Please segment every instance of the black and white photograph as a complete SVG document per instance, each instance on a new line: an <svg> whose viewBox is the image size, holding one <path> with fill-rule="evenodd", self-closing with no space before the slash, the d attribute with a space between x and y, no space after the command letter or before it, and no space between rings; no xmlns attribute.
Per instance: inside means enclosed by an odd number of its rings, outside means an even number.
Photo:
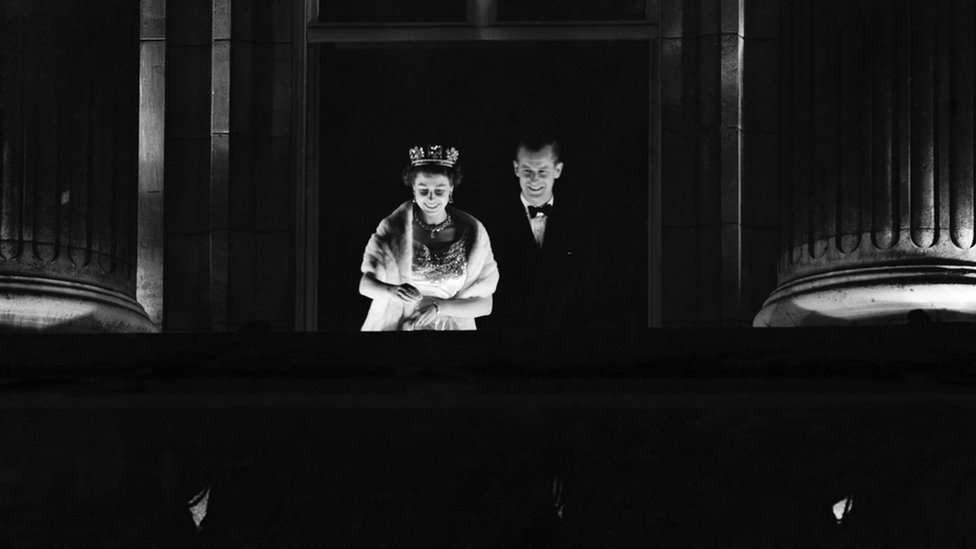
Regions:
<svg viewBox="0 0 976 549"><path fill-rule="evenodd" d="M976 191L976 1L952 0L0 0L0 547L143 548L596 548L967 547L976 541Z"/></svg>

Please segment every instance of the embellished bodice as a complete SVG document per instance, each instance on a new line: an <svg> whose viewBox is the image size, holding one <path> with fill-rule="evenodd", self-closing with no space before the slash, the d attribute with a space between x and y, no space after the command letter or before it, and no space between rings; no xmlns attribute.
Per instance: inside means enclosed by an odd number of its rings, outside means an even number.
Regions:
<svg viewBox="0 0 976 549"><path fill-rule="evenodd" d="M467 267L468 245L463 237L441 248L431 248L415 239L411 278L411 282L425 295L442 298L450 298L458 292L464 283Z"/></svg>
<svg viewBox="0 0 976 549"><path fill-rule="evenodd" d="M463 237L441 248L431 248L418 241L414 240L412 265L410 282L425 298L452 299L461 291L466 279L468 245ZM441 315L432 324L422 325L413 325L408 329L417 330L444 330L457 329L455 319ZM414 309L407 309L407 317L411 317ZM422 307L426 300L421 300L417 307Z"/></svg>

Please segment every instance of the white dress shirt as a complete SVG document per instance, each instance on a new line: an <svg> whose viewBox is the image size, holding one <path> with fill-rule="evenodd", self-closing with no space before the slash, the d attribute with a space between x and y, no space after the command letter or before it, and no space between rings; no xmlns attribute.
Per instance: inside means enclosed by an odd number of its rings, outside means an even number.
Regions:
<svg viewBox="0 0 976 549"><path fill-rule="evenodd" d="M528 208L530 204L524 196L520 192L520 198L525 210L526 215L537 244L540 248L543 246L546 226L547 216L541 213L534 218L530 217L528 212ZM554 194L548 202L542 205L554 205Z"/></svg>

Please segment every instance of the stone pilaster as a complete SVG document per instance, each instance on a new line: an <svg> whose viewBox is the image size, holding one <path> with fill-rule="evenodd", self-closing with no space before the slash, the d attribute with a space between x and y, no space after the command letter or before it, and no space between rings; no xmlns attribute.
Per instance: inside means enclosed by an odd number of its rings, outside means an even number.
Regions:
<svg viewBox="0 0 976 549"><path fill-rule="evenodd" d="M166 15L167 32L165 222L165 331L228 331L253 322L265 322L277 330L288 330L294 327L295 219L293 168L293 86L298 70L294 61L293 14L304 5L298 0L167 0Z"/></svg>
<svg viewBox="0 0 976 549"><path fill-rule="evenodd" d="M777 106L779 0L661 0L661 184L662 324L666 326L746 326L775 284L775 262L778 227L776 213L775 172L779 126Z"/></svg>

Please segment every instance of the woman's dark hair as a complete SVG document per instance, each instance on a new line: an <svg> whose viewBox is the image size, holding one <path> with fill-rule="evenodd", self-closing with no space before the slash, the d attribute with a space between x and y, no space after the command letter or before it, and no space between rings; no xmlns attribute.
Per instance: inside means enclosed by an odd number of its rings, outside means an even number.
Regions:
<svg viewBox="0 0 976 549"><path fill-rule="evenodd" d="M418 173L424 173L430 175L445 175L454 188L457 188L461 183L463 176L460 166L456 164L452 167L432 164L417 166L409 165L402 170L402 181L406 187L411 189Z"/></svg>

